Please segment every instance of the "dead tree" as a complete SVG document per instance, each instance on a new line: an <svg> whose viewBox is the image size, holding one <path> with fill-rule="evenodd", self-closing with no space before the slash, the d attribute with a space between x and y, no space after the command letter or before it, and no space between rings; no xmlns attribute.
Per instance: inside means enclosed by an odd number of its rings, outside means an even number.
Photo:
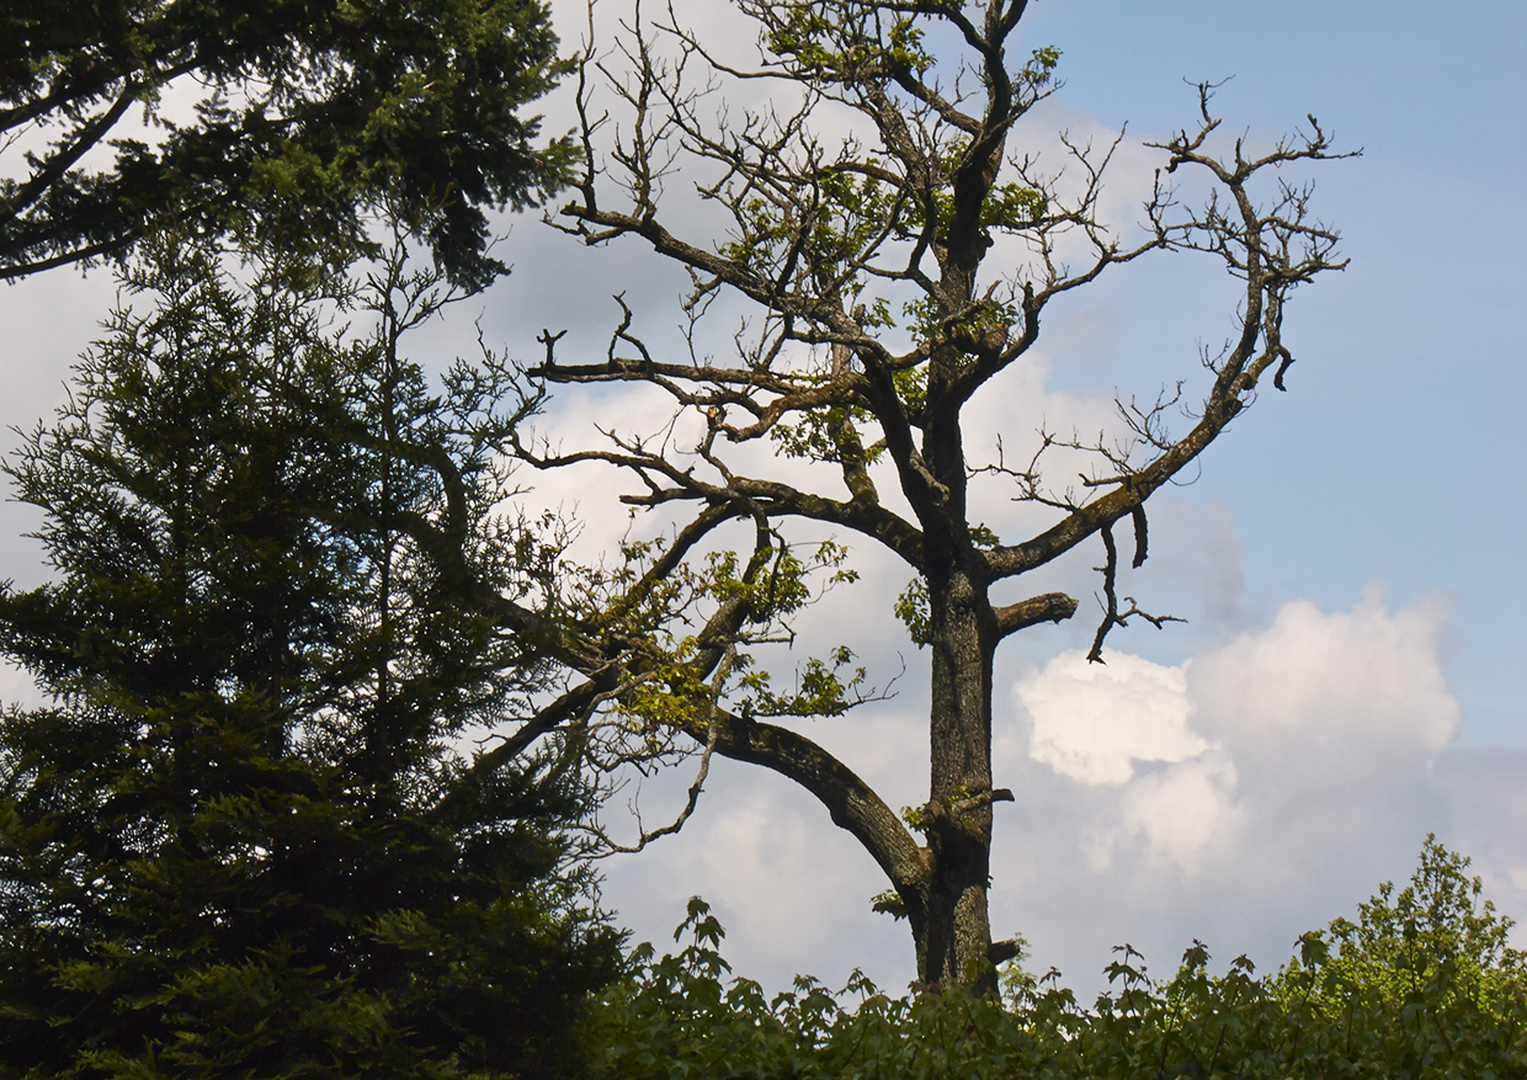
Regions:
<svg viewBox="0 0 1527 1080"><path fill-rule="evenodd" d="M992 784L992 660L1002 640L1027 626L1072 618L1078 600L1060 593L1011 597L1016 581L1091 540L1104 546L1104 611L1091 656L1098 660L1108 631L1143 611L1119 606L1116 525L1133 529L1135 567L1147 557L1145 502L1205 450L1271 381L1280 391L1293 356L1283 341L1285 303L1294 287L1346 264L1336 256L1337 235L1310 215L1310 190L1281 175L1300 163L1339 157L1318 123L1258 153L1222 132L1205 84L1194 123L1155 147L1162 159L1133 241L1101 219L1100 196L1112 151L1060 138L1067 174L1046 173L1016 128L1055 87L1056 51L1011 55L1025 0L982 3L738 0L758 27L759 61L743 70L685 30L670 8L654 23L637 10L613 48L584 55L580 95L585 163L576 198L551 219L591 246L641 241L691 274L690 319L727 292L746 299L759 313L729 359L658 353L634 334L628 309L605 356L591 363L556 356L557 336L546 334L544 362L526 373L539 394L548 384L647 383L669 394L675 417L653 437L618 437L573 451L522 441L517 452L540 469L598 459L640 481L626 502L682 515L675 539L608 594L614 610L635 610L676 573L706 579L696 558L723 521L754 521L755 551L731 592L708 583L712 615L683 645L593 643L569 660L585 674L586 713L653 684L701 703L635 724L668 751L675 740L776 771L804 786L876 860L892 886L882 906L909 919L922 984L994 987L991 964L1014 954L1012 942L992 942L987 912L993 803L1013 796ZM901 612L931 657L930 793L924 806L898 815L845 764L738 693L729 652L788 607L775 572L791 519L823 523L885 545L916 575ZM1040 454L1022 468L970 459L961 412L1038 341L1046 307L1122 263L1173 250L1207 253L1238 281L1237 332L1207 364L1207 387L1179 435L1167 430L1179 395L1168 392L1147 409L1120 402L1126 441L1044 439ZM998 537L972 520L968 486L979 471L1010 478L1014 497L1047 507L1049 524L1031 536ZM742 467L737 449L760 439L833 473L839 494L824 496ZM701 198L731 218L727 239L685 235L696 217L659 198L693 176ZM1079 491L1057 490L1041 476L1042 453L1061 443L1097 456ZM744 113L711 106L723 84L752 85L768 82L772 106ZM841 684L795 710L833 711L852 703L855 688ZM827 115L857 120L846 139L817 133ZM1188 209L1173 187L1187 176L1207 192ZM880 495L883 484L897 484L912 514L898 513ZM699 435L680 442L683 421ZM832 664L816 669L833 686Z"/></svg>

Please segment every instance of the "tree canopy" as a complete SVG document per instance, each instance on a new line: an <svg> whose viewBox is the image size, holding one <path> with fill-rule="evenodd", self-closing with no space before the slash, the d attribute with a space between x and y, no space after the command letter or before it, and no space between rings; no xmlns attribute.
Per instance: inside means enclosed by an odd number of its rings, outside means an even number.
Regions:
<svg viewBox="0 0 1527 1080"><path fill-rule="evenodd" d="M485 207L533 205L562 183L568 156L564 143L538 143L538 119L521 111L548 89L561 69L546 7L535 0L413 0L363 4L269 0L228 5L198 0L112 0L87 3L17 0L0 13L0 275L9 278L84 259L119 255L156 223L203 235L240 231L334 259L366 242L361 211L382 201L429 242L442 266L458 281L481 284L505 268L485 252L490 239Z"/></svg>
<svg viewBox="0 0 1527 1080"><path fill-rule="evenodd" d="M41 535L57 579L30 592L0 589L0 650L34 674L53 704L8 711L0 724L0 1075L11 1076L548 1076L576 1073L575 1023L588 993L615 974L616 934L590 913L589 881L569 832L589 807L577 749L551 741L484 759L464 741L525 708L546 675L535 643L502 633L478 603L483 584L511 598L532 589L547 553L491 508L503 489L492 451L505 423L492 370L459 365L436 386L397 352L400 336L447 299L436 275L385 262L363 294L291 293L291 269L267 264L242 286L205 249L161 237L124 280L130 300L79 367L73 398L7 466L20 498L46 512ZM452 534L471 583L442 572L419 540L436 527ZM371 309L375 334L324 329L343 312L360 319Z"/></svg>

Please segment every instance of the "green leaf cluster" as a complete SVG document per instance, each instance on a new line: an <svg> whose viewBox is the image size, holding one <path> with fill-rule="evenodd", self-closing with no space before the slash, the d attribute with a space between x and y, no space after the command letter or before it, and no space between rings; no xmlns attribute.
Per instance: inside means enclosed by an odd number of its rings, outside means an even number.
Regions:
<svg viewBox="0 0 1527 1080"><path fill-rule="evenodd" d="M856 695L867 683L867 669L862 666L850 666L855 657L852 651L843 645L832 650L828 658L810 658L798 672L794 689L784 694L773 691L769 672L753 670L741 680L741 686L748 692L741 698L741 706L748 715L770 717L824 717L841 715L859 701Z"/></svg>
<svg viewBox="0 0 1527 1080"><path fill-rule="evenodd" d="M866 668L854 664L854 652L840 645L824 657L809 658L798 670L791 690L775 690L772 673L757 667L748 646L786 632L784 621L817 598L812 577L822 578L820 589L857 581L858 573L845 565L849 549L833 541L822 541L804 554L774 535L745 561L733 550L707 552L703 573L680 568L654 583L630 615L640 614L642 633L662 659L622 694L614 709L625 718L628 732L645 734L649 751L657 751L662 744L659 732L683 729L705 722L718 697L730 696L736 708L748 716L838 716L862 701L868 676ZM671 613L701 602L743 607L747 625L731 642L726 675L714 686L698 678L691 663L703 644L695 635L673 638ZM621 570L604 576L612 582L626 583L646 572L653 557L667 548L662 541L632 541L623 545L627 563Z"/></svg>
<svg viewBox="0 0 1527 1080"><path fill-rule="evenodd" d="M903 592L899 594L893 606L894 614L907 628L913 642L921 649L932 642L932 624L928 590L926 580L919 576L911 581Z"/></svg>
<svg viewBox="0 0 1527 1080"><path fill-rule="evenodd" d="M794 76L825 81L851 82L879 75L908 71L920 74L933 65L933 57L923 46L924 33L913 16L897 18L881 35L868 31L869 18L853 4L794 4L780 7L769 22L764 38L765 47L788 66Z"/></svg>
<svg viewBox="0 0 1527 1080"><path fill-rule="evenodd" d="M777 278L808 266L817 274L851 268L887 235L888 226L901 218L903 198L877 176L860 174L852 167L828 166L815 170L808 185L802 185L788 201L779 197L748 199L736 208L737 231L735 238L720 245L719 252L727 259ZM863 307L862 318L866 325L885 325L889 310L879 301L872 307ZM839 283L847 295L858 297L865 284L846 273Z"/></svg>
<svg viewBox="0 0 1527 1080"><path fill-rule="evenodd" d="M883 446L861 447L857 433L849 426L850 422L870 419L867 411L850 406L834 405L802 412L798 424L778 422L769 429L769 438L779 446L777 452L787 457L823 462L842 463L847 458L857 458L867 463L874 463L883 453Z"/></svg>

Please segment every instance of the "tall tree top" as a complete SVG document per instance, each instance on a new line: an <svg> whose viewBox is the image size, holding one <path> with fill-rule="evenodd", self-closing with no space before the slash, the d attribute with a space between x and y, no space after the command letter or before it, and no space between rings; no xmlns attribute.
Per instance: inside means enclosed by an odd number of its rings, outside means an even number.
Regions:
<svg viewBox="0 0 1527 1080"><path fill-rule="evenodd" d="M568 154L562 141L537 146L539 120L517 112L549 89L560 70L547 10L538 0L396 0L358 5L339 0L257 0L228 6L201 0L16 0L0 16L0 279L120 253L157 221L204 233L252 233L290 246L362 245L363 213L380 201L428 240L441 264L457 282L481 285L506 268L489 256L485 207L532 205L561 184Z"/></svg>

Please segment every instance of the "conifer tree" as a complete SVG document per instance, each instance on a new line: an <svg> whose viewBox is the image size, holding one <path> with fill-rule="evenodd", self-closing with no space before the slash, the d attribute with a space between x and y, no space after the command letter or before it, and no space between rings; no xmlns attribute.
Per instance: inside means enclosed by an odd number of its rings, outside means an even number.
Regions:
<svg viewBox="0 0 1527 1080"><path fill-rule="evenodd" d="M383 201L423 238L455 280L482 285L506 269L487 254L486 207L534 205L562 183L567 162L566 141L539 142L538 119L525 108L548 90L562 67L547 8L537 0L412 0L359 4L336 0L250 0L224 5L198 0L8 0L0 18L0 280L82 260L123 256L139 238L166 224L204 234L253 234L322 255L366 245L365 219Z"/></svg>
<svg viewBox="0 0 1527 1080"><path fill-rule="evenodd" d="M614 974L616 934L594 917L566 828L586 807L575 754L559 743L473 762L472 727L523 708L543 677L535 651L478 610L483 590L511 596L531 590L547 553L490 511L501 485L492 450L506 424L492 367L458 364L437 387L398 354L398 338L448 299L435 273L411 274L396 256L368 290L378 332L363 338L325 328L359 297L286 290L303 270L272 260L241 287L209 253L164 240L125 279L129 300L79 367L72 400L6 464L20 499L41 508L54 582L29 592L0 591L0 650L32 672L53 703L8 711L0 725L0 1076L553 1076L576 1068L572 1027L587 993ZM435 530L456 540L451 573L441 572L418 540Z"/></svg>

